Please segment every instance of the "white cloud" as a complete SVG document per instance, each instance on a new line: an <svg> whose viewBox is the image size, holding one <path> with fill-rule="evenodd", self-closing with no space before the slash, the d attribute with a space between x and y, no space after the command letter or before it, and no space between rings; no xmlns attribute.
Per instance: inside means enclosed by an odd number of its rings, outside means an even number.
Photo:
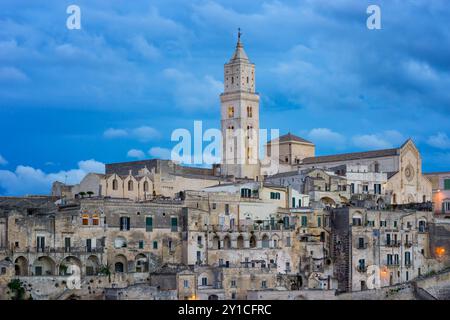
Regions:
<svg viewBox="0 0 450 320"><path fill-rule="evenodd" d="M103 136L108 139L128 137L134 138L139 140L143 142L146 142L160 137L160 133L155 128L147 126L142 126L132 129L120 129L110 128L104 131Z"/></svg>
<svg viewBox="0 0 450 320"><path fill-rule="evenodd" d="M450 139L447 135L446 133L440 132L435 135L430 136L427 140L427 142L429 145L439 149L450 149Z"/></svg>
<svg viewBox="0 0 450 320"><path fill-rule="evenodd" d="M1 67L0 70L0 81L16 81L21 82L29 80L29 79L25 73L14 67Z"/></svg>
<svg viewBox="0 0 450 320"><path fill-rule="evenodd" d="M213 110L217 103L217 98L223 90L223 83L215 79L210 75L206 75L200 78L193 74L188 72L183 72L177 69L169 68L163 71L165 77L174 83L173 98L177 107L190 110Z"/></svg>
<svg viewBox="0 0 450 320"><path fill-rule="evenodd" d="M152 140L160 137L160 133L154 128L147 126L141 126L143 127L136 128L132 131L134 136L140 140L144 142Z"/></svg>
<svg viewBox="0 0 450 320"><path fill-rule="evenodd" d="M145 157L145 153L141 150L136 149L132 149L128 151L127 156L127 157L141 159Z"/></svg>
<svg viewBox="0 0 450 320"><path fill-rule="evenodd" d="M1 154L0 156L0 165L4 165L8 164L8 162Z"/></svg>
<svg viewBox="0 0 450 320"><path fill-rule="evenodd" d="M335 147L336 149L340 149L344 147L345 145L345 137L342 135L327 128L313 128L308 134L308 139L312 141L313 143L318 144Z"/></svg>
<svg viewBox="0 0 450 320"><path fill-rule="evenodd" d="M150 60L152 60L156 59L160 56L160 52L154 45L150 43L142 36L137 36L133 38L132 38L130 42L134 50L142 56Z"/></svg>
<svg viewBox="0 0 450 320"><path fill-rule="evenodd" d="M118 129L110 128L106 130L105 130L103 134L105 138L115 138L124 137L128 135L128 133L127 131L123 129Z"/></svg>
<svg viewBox="0 0 450 320"><path fill-rule="evenodd" d="M380 149L391 148L399 146L406 140L404 136L399 132L395 130L386 130L382 132L377 134L367 134L357 135L352 138L352 141L355 146L362 149Z"/></svg>
<svg viewBox="0 0 450 320"><path fill-rule="evenodd" d="M61 171L53 173L46 173L40 169L38 169L28 166L18 165L15 171L4 170L0 170L0 187L5 195L45 194L50 194L51 184L55 181L65 182L68 184L75 184L80 182L86 174L91 172L100 173L105 173L105 168L104 164L93 159L89 160L81 161L78 162L78 168L65 171Z"/></svg>
<svg viewBox="0 0 450 320"><path fill-rule="evenodd" d="M371 134L368 134L364 135L360 135L354 136L352 140L355 146L362 149L377 149L392 148L392 144L381 137L377 135Z"/></svg>
<svg viewBox="0 0 450 320"><path fill-rule="evenodd" d="M149 151L148 153L153 157L163 159L171 159L171 150L170 150L166 148L156 147L152 147Z"/></svg>

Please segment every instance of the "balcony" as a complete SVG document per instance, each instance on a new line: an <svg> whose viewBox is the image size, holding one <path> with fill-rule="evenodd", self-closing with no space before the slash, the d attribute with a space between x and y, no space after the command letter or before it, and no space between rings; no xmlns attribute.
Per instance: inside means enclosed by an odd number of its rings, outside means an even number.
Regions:
<svg viewBox="0 0 450 320"><path fill-rule="evenodd" d="M412 247L413 243L410 241L406 241L404 244L405 247L408 248Z"/></svg>
<svg viewBox="0 0 450 320"><path fill-rule="evenodd" d="M386 242L386 246L389 247L400 247L401 243L400 241L389 241L391 242Z"/></svg>
<svg viewBox="0 0 450 320"><path fill-rule="evenodd" d="M393 262L395 263L387 264L387 267L392 268L396 268L400 266L401 265L397 262Z"/></svg>
<svg viewBox="0 0 450 320"><path fill-rule="evenodd" d="M363 243L365 244L359 244L355 247L358 249L362 250L367 249L368 245L368 243Z"/></svg>
<svg viewBox="0 0 450 320"><path fill-rule="evenodd" d="M358 265L357 267L357 271L361 273L363 273L367 272L367 267L363 265Z"/></svg>

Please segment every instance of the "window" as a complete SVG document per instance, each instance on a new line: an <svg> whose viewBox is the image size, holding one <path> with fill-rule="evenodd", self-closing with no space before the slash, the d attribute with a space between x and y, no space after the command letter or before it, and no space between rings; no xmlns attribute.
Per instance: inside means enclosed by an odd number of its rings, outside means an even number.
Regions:
<svg viewBox="0 0 450 320"><path fill-rule="evenodd" d="M399 256L400 255L396 254L394 256L394 264L397 265L399 264Z"/></svg>
<svg viewBox="0 0 450 320"><path fill-rule="evenodd" d="M374 194L381 194L381 184L374 184Z"/></svg>
<svg viewBox="0 0 450 320"><path fill-rule="evenodd" d="M229 204L225 204L225 214L229 214Z"/></svg>
<svg viewBox="0 0 450 320"><path fill-rule="evenodd" d="M288 235L288 237L286 237L286 246L289 247L291 246L291 239Z"/></svg>
<svg viewBox="0 0 450 320"><path fill-rule="evenodd" d="M405 252L405 265L407 266L411 265L411 253L409 252Z"/></svg>
<svg viewBox="0 0 450 320"><path fill-rule="evenodd" d="M270 195L270 199L279 199L277 200L281 199L281 194L278 192L271 192Z"/></svg>
<svg viewBox="0 0 450 320"><path fill-rule="evenodd" d="M302 216L301 219L301 223L302 227L307 227L307 216Z"/></svg>
<svg viewBox="0 0 450 320"><path fill-rule="evenodd" d="M38 252L43 252L45 247L45 237L41 236L37 236L37 246Z"/></svg>
<svg viewBox="0 0 450 320"><path fill-rule="evenodd" d="M157 241L153 241L153 249L158 249L158 242Z"/></svg>
<svg viewBox="0 0 450 320"><path fill-rule="evenodd" d="M128 191L133 191L133 182L134 181L130 180L128 182Z"/></svg>
<svg viewBox="0 0 450 320"><path fill-rule="evenodd" d="M375 221L371 220L373 221L367 221L367 225L370 227L375 227Z"/></svg>
<svg viewBox="0 0 450 320"><path fill-rule="evenodd" d="M89 216L87 214L83 214L85 215L82 215L82 225L89 225Z"/></svg>
<svg viewBox="0 0 450 320"><path fill-rule="evenodd" d="M386 221L380 221L380 227L386 227Z"/></svg>
<svg viewBox="0 0 450 320"><path fill-rule="evenodd" d="M99 216L96 214L95 213L92 217L92 225L99 225Z"/></svg>
<svg viewBox="0 0 450 320"><path fill-rule="evenodd" d="M242 188L241 191L241 197L244 198L251 198L251 189L246 188Z"/></svg>
<svg viewBox="0 0 450 320"><path fill-rule="evenodd" d="M364 242L364 238L359 238L358 241L358 248L360 249L364 249L365 245Z"/></svg>
<svg viewBox="0 0 450 320"><path fill-rule="evenodd" d="M367 194L368 190L368 185L363 185L363 192L366 192Z"/></svg>
<svg viewBox="0 0 450 320"><path fill-rule="evenodd" d="M177 232L178 230L178 221L177 217L172 217L171 220L171 231L173 232Z"/></svg>
<svg viewBox="0 0 450 320"><path fill-rule="evenodd" d="M391 244L391 235L390 234L386 234L386 244L389 245Z"/></svg>
<svg viewBox="0 0 450 320"><path fill-rule="evenodd" d="M267 281L265 280L264 279L261 283L261 288L267 288Z"/></svg>
<svg viewBox="0 0 450 320"><path fill-rule="evenodd" d="M230 286L234 288L236 287L236 280L231 280L231 282Z"/></svg>
<svg viewBox="0 0 450 320"><path fill-rule="evenodd" d="M321 217L316 218L319 219L317 221L318 227L321 227Z"/></svg>
<svg viewBox="0 0 450 320"><path fill-rule="evenodd" d="M450 200L447 200L443 202L442 205L442 211L446 213L449 212L450 212Z"/></svg>
<svg viewBox="0 0 450 320"><path fill-rule="evenodd" d="M215 210L216 208L216 203L212 203L212 209Z"/></svg>
<svg viewBox="0 0 450 320"><path fill-rule="evenodd" d="M147 181L145 181L143 185L143 190L144 192L148 192L149 190L149 185Z"/></svg>
<svg viewBox="0 0 450 320"><path fill-rule="evenodd" d="M202 260L201 262L201 251L198 251L196 252L197 264L201 264Z"/></svg>
<svg viewBox="0 0 450 320"><path fill-rule="evenodd" d="M351 183L350 188L351 194L354 194L355 192L355 184L353 183Z"/></svg>
<svg viewBox="0 0 450 320"><path fill-rule="evenodd" d="M198 245L202 245L202 236L198 236L197 239L197 243Z"/></svg>
<svg viewBox="0 0 450 320"><path fill-rule="evenodd" d="M296 206L296 198L294 197L292 197L292 208L295 208Z"/></svg>
<svg viewBox="0 0 450 320"><path fill-rule="evenodd" d="M128 217L120 217L120 230L123 231L130 230L130 218Z"/></svg>
<svg viewBox="0 0 450 320"><path fill-rule="evenodd" d="M233 118L234 116L234 107L230 106L228 108L228 116L229 118Z"/></svg>
<svg viewBox="0 0 450 320"><path fill-rule="evenodd" d="M392 254L387 254L387 265L392 265L393 263Z"/></svg>
<svg viewBox="0 0 450 320"><path fill-rule="evenodd" d="M146 231L149 232L153 231L153 217L146 217Z"/></svg>
<svg viewBox="0 0 450 320"><path fill-rule="evenodd" d="M358 263L358 267L360 271L364 271L365 269L365 259L359 259Z"/></svg>
<svg viewBox="0 0 450 320"><path fill-rule="evenodd" d="M71 238L69 237L67 237L63 240L65 240L65 252L70 252L71 244Z"/></svg>
<svg viewBox="0 0 450 320"><path fill-rule="evenodd" d="M173 249L172 244L172 240L169 240L168 243L168 247L170 251Z"/></svg>
<svg viewBox="0 0 450 320"><path fill-rule="evenodd" d="M184 280L183 283L184 288L189 288L189 280Z"/></svg>
<svg viewBox="0 0 450 320"><path fill-rule="evenodd" d="M450 179L444 179L444 190L450 190Z"/></svg>
<svg viewBox="0 0 450 320"><path fill-rule="evenodd" d="M203 286L207 286L208 285L208 281L206 280L209 280L205 277L202 277L201 281L202 285Z"/></svg>
<svg viewBox="0 0 450 320"><path fill-rule="evenodd" d="M252 116L252 108L253 107L249 106L247 108L247 115L250 119Z"/></svg>
<svg viewBox="0 0 450 320"><path fill-rule="evenodd" d="M118 190L118 183L117 179L114 179L112 183L112 189L114 190Z"/></svg>
<svg viewBox="0 0 450 320"><path fill-rule="evenodd" d="M143 249L144 247L144 242L145 241L141 240L139 242L139 249Z"/></svg>
<svg viewBox="0 0 450 320"><path fill-rule="evenodd" d="M231 295L231 299L234 300L236 299L236 294L234 291Z"/></svg>

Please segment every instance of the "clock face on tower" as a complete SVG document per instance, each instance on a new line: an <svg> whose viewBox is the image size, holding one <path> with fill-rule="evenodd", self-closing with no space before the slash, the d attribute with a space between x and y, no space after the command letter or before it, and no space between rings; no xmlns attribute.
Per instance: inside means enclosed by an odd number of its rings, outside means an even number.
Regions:
<svg viewBox="0 0 450 320"><path fill-rule="evenodd" d="M412 181L412 180L414 177L414 171L413 167L409 164L408 165L405 169L404 173L406 178L408 181Z"/></svg>

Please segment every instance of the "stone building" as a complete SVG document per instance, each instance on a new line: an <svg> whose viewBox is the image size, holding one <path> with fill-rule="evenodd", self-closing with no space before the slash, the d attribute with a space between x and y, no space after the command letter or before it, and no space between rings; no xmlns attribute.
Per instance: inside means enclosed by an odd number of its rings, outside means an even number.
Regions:
<svg viewBox="0 0 450 320"><path fill-rule="evenodd" d="M432 197L434 208L434 212L438 215L444 217L450 217L450 172L438 172L434 173L426 173L425 176L431 181L432 187Z"/></svg>
<svg viewBox="0 0 450 320"><path fill-rule="evenodd" d="M332 224L332 254L335 265L335 274L338 280L340 291L353 291L373 289L409 281L436 269L439 265L430 252L429 227L433 220L432 212L422 211L394 211L368 210L360 208L340 208L333 209L331 214Z"/></svg>

